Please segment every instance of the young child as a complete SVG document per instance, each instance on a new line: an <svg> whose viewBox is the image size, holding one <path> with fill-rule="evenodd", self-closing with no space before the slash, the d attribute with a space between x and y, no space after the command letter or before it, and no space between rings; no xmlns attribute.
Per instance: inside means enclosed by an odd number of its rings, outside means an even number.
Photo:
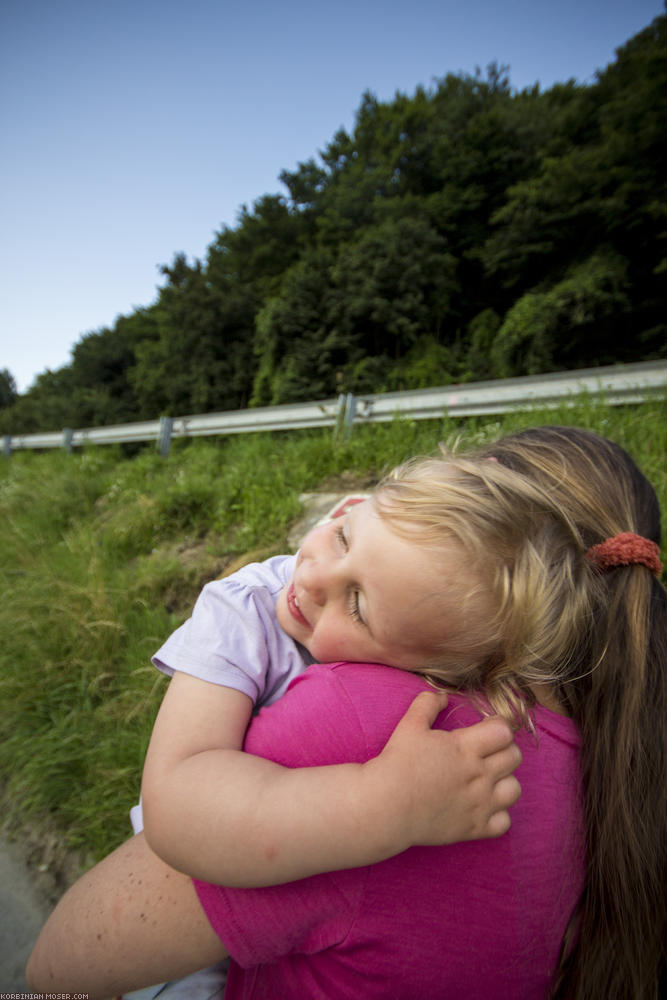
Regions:
<svg viewBox="0 0 667 1000"><path fill-rule="evenodd" d="M441 630L442 599L433 595L446 590L450 606L470 587L470 574L461 561L457 587L443 586L430 555L401 540L376 517L372 500L352 507L347 513L312 530L295 556L278 556L205 586L190 619L169 638L152 660L158 668L174 675L157 719L144 770L143 789L145 835L152 849L173 867L199 878L245 887L290 881L322 870L357 866L392 855L416 842L441 843L499 835L509 826L508 808L519 795L518 783L508 775L520 760L507 725L494 719L455 734L422 732L417 745L404 751L410 771L407 783L389 754L377 762L374 774L347 764L325 770L285 769L240 752L244 733L255 706L272 704L309 663L352 659L420 670ZM434 694L430 704L433 718L446 702ZM132 811L135 833L143 826L139 806Z"/></svg>

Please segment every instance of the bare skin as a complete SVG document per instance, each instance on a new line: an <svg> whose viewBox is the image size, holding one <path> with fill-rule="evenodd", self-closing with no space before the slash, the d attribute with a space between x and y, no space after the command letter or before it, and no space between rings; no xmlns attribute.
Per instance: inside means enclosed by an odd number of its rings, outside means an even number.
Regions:
<svg viewBox="0 0 667 1000"><path fill-rule="evenodd" d="M198 900L191 879L170 868L152 853L141 834L125 843L86 874L65 894L45 925L30 958L26 972L27 981L32 991L88 993L91 998L109 998L130 990L181 977L213 964L226 956L223 945L211 928Z"/></svg>

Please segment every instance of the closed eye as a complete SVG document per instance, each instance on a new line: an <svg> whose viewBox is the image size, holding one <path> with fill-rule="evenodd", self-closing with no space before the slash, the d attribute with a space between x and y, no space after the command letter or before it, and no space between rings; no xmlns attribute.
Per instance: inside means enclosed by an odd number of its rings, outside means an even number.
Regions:
<svg viewBox="0 0 667 1000"><path fill-rule="evenodd" d="M344 519L340 519L344 522L341 524L336 526L335 533L336 538L339 543L343 549L347 552L349 548L349 543L345 534L345 528Z"/></svg>
<svg viewBox="0 0 667 1000"><path fill-rule="evenodd" d="M352 590L349 596L348 603L348 614L353 621L362 625L366 627L366 623L362 617L359 605L359 590Z"/></svg>
<svg viewBox="0 0 667 1000"><path fill-rule="evenodd" d="M355 588L351 588L349 592L347 604L347 612L349 616L354 622L366 627L368 627L361 613L359 601L360 591ZM341 523L335 526L335 535L337 542L345 553L349 551L349 541L345 531L346 525L346 518L342 517L340 519Z"/></svg>

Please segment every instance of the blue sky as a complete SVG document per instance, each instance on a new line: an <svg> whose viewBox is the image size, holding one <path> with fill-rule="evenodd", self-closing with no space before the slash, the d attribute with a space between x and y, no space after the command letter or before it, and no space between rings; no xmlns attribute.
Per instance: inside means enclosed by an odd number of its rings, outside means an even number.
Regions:
<svg viewBox="0 0 667 1000"><path fill-rule="evenodd" d="M368 89L385 101L453 71L471 73L495 60L510 67L511 85L519 90L538 81L543 89L572 77L585 83L613 59L615 50L664 10L663 0L413 0L281 0L21 0L1 0L0 21L0 369L8 367L23 392L39 372L69 363L71 347L85 334L113 324L116 317L155 301L160 266L182 250L190 259L201 257L221 226L235 224L239 208L268 192L281 192L278 172L318 153L341 126L350 129L363 92Z"/></svg>

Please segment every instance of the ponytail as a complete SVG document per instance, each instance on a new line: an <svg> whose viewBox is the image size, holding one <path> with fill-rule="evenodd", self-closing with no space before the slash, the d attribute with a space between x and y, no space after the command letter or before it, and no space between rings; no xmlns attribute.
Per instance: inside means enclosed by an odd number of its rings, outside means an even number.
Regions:
<svg viewBox="0 0 667 1000"><path fill-rule="evenodd" d="M581 646L590 666L563 683L560 695L581 732L581 764L587 849L585 886L563 944L552 1000L658 1000L667 926L665 851L667 844L667 745L664 733L667 716L667 593L656 575L659 564L606 565L592 574L590 635L581 635ZM654 543L642 549L652 555L660 541L660 509L653 489L624 449L581 429L546 428L519 434L493 449L499 459L527 474L536 470L529 453L534 449L540 457L537 463L540 477L546 479L543 449L553 449L552 467L561 469L544 483L577 522L586 545L599 547L606 537L630 531ZM599 537L592 536L597 520Z"/></svg>

